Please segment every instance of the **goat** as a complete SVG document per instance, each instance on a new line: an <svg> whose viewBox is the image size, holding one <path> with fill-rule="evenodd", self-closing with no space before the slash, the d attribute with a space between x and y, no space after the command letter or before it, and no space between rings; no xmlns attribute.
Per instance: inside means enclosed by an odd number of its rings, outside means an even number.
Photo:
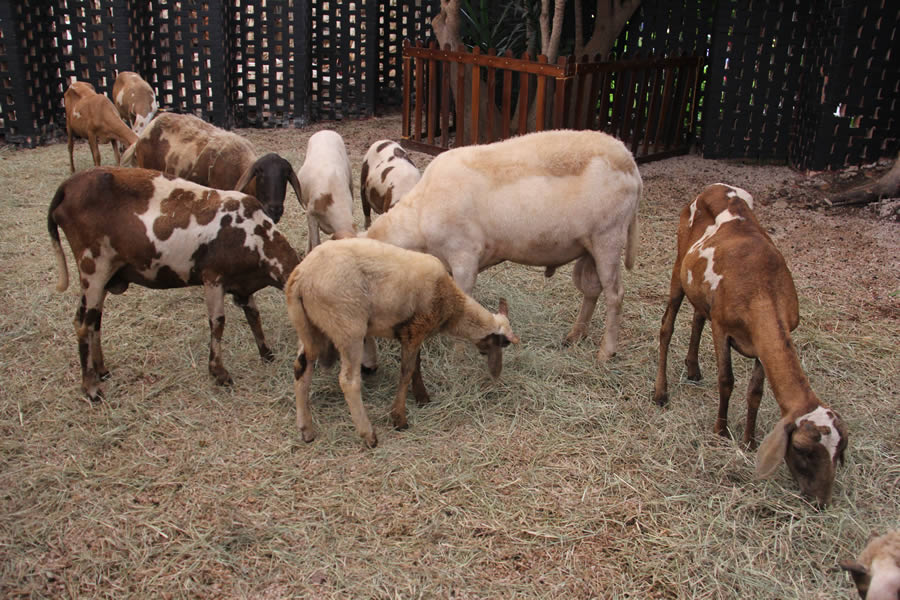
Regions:
<svg viewBox="0 0 900 600"><path fill-rule="evenodd" d="M425 170L421 180L389 211L376 219L366 233L367 237L436 255L448 268L463 291L471 294L479 271L505 261L546 267L545 276L550 277L557 267L576 260L572 279L583 295L582 307L565 341L572 344L584 337L601 291L606 297L606 328L598 358L603 361L615 354L624 292L619 264L624 246L626 268L632 269L638 243L638 208L643 183L631 153L616 139L602 132L557 130L528 134L492 144L461 147L438 155Z"/></svg>
<svg viewBox="0 0 900 600"><path fill-rule="evenodd" d="M371 209L380 214L386 212L395 204L420 180L421 174L400 144L387 139L374 142L365 155L361 169L360 184L360 194L366 229L371 225Z"/></svg>
<svg viewBox="0 0 900 600"><path fill-rule="evenodd" d="M215 190L151 170L126 168L100 167L74 174L59 186L48 210L48 228L59 271L58 292L68 287L68 271L57 228L62 228L68 240L80 274L82 296L74 319L82 369L82 390L93 402L104 398L100 380L108 377L100 342L100 326L104 299L107 293L122 294L131 283L157 289L203 285L211 329L209 371L219 385L233 383L222 363L220 344L224 327L224 295L229 292L246 316L262 358L270 362L274 357L265 340L253 293L267 286L282 288L287 277L299 261L295 251L266 214L256 198L238 192Z"/></svg>
<svg viewBox="0 0 900 600"><path fill-rule="evenodd" d="M276 224L282 216L287 182L291 184L299 200L301 196L299 183L290 163L276 153L270 153L258 158L251 143L242 137L214 126L193 115L170 113L162 113L150 122L132 148L128 149L123 156L123 163L160 171L220 190L237 190L256 197L262 204L267 213Z"/></svg>
<svg viewBox="0 0 900 600"><path fill-rule="evenodd" d="M122 71L117 74L113 89L113 99L122 119L129 123L135 134L139 136L156 114L158 106L153 88L137 73L130 71Z"/></svg>
<svg viewBox="0 0 900 600"><path fill-rule="evenodd" d="M320 243L319 229L328 234L332 234L337 239L357 236L352 216L353 206L352 172L343 139L338 132L330 130L322 130L312 135L308 141L306 154L303 164L298 172L298 177L303 195L301 202L307 211L308 229L308 247L310 251Z"/></svg>
<svg viewBox="0 0 900 600"><path fill-rule="evenodd" d="M101 157L98 144L111 142L117 165L120 164L120 153L117 142L130 147L138 138L120 118L116 108L105 95L96 93L94 86L88 82L73 81L64 94L64 101L66 116L66 128L68 140L68 151L70 159L70 172L75 173L73 152L74 148L74 137L87 138L95 166L101 165Z"/></svg>
<svg viewBox="0 0 900 600"><path fill-rule="evenodd" d="M506 302L501 299L499 312L493 315L460 289L437 258L364 238L327 241L316 247L290 275L285 291L288 313L298 335L299 349L294 366L297 424L305 441L310 443L316 435L309 406L309 393L314 361L321 355L325 363L333 363L335 350L341 358L340 383L357 431L369 447L377 445L377 438L361 401L360 369L364 337L369 336L399 339L401 346L401 377L391 414L393 425L398 429L407 428L406 405L407 388L412 380L414 395L420 405L429 401L421 376L419 350L425 339L439 332L474 342L482 354L486 354L490 373L497 378L502 370L502 347L519 341L510 327Z"/></svg>
<svg viewBox="0 0 900 600"><path fill-rule="evenodd" d="M743 442L749 448L755 447L756 418L767 375L781 411L781 419L763 441L757 454L756 477L763 478L770 476L783 458L802 491L823 506L830 501L837 460L842 461L847 442L847 429L837 413L819 401L809 384L790 335L799 323L798 299L792 276L781 254L752 212L752 196L742 189L723 184L710 185L681 211L677 235L677 256L671 276L669 296L659 335L659 363L653 399L660 406L667 404L667 355L677 313L685 294L694 308L693 324L686 362L688 379L699 380L701 376L697 356L701 334L706 320L710 320L718 370L719 408L713 431L727 437L727 412L734 381L731 362L731 348L755 360L747 395L747 414Z"/></svg>
<svg viewBox="0 0 900 600"><path fill-rule="evenodd" d="M849 560L840 562L841 567L850 572L862 600L897 600L900 596L900 530L893 530L883 535L871 538L856 561Z"/></svg>

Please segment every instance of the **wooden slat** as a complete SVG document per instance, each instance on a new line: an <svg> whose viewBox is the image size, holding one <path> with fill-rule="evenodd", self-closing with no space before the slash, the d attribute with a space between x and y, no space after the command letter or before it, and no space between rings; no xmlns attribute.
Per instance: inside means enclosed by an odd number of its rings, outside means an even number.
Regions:
<svg viewBox="0 0 900 600"><path fill-rule="evenodd" d="M420 140L422 132L422 119L424 107L423 92L423 61L417 60L415 64L415 82L416 90L415 113L415 128L413 134L413 139Z"/></svg>
<svg viewBox="0 0 900 600"><path fill-rule="evenodd" d="M450 64L446 62L440 62L441 68L441 74L440 78L441 82L441 145L444 149L449 147L449 128L450 106Z"/></svg>
<svg viewBox="0 0 900 600"><path fill-rule="evenodd" d="M649 142L651 135L656 135L657 124L656 117L656 111L658 106L664 99L658 93L662 71L658 68L654 68L654 76L651 91L651 98L646 125L646 129L640 153L642 155L647 155Z"/></svg>
<svg viewBox="0 0 900 600"><path fill-rule="evenodd" d="M510 137L510 126L513 71L509 69L504 69L503 74L503 86L501 116L501 135L504 140ZM514 56L511 50L507 50L504 56L511 58Z"/></svg>
<svg viewBox="0 0 900 600"><path fill-rule="evenodd" d="M528 107L529 85L529 81L530 77L528 72L522 71L520 75L519 104L519 114L518 135L525 133L527 126ZM527 53L522 56L527 59Z"/></svg>
<svg viewBox="0 0 900 600"><path fill-rule="evenodd" d="M668 67L664 69L665 73L665 81L659 118L657 124L657 131L654 149L655 152L660 150L660 142L664 139L666 128L666 120L668 107L669 103L667 99L671 98L671 91L674 77L673 75L674 67ZM663 145L662 151L667 151L671 149L667 145Z"/></svg>
<svg viewBox="0 0 900 600"><path fill-rule="evenodd" d="M480 97L480 84L481 84L479 63L473 61L472 66L472 87L471 110L472 119L471 128L471 144L479 144L479 123L481 98ZM477 57L480 53L480 47L474 46L472 54Z"/></svg>
<svg viewBox="0 0 900 600"><path fill-rule="evenodd" d="M410 138L410 130L411 120L410 109L411 87L411 67L412 57L407 54L405 50L409 47L409 41L404 39L403 72L403 104L402 136L405 140Z"/></svg>
<svg viewBox="0 0 900 600"><path fill-rule="evenodd" d="M455 90L456 105L455 122L456 127L455 136L455 146L462 146L466 145L465 134L465 74L465 67L461 64L457 64L457 78Z"/></svg>
<svg viewBox="0 0 900 600"><path fill-rule="evenodd" d="M492 104L495 102L496 68L489 66L487 76L487 87L486 94L488 101ZM488 143L495 141L494 132L494 125L495 111L488 109L486 117L486 126L487 132L484 141ZM496 49L489 49L489 55L496 55Z"/></svg>
<svg viewBox="0 0 900 600"><path fill-rule="evenodd" d="M536 98L536 110L535 131L543 131L545 127L546 88L546 76L542 75L537 75ZM544 54L537 57L538 62L546 63L547 58Z"/></svg>
<svg viewBox="0 0 900 600"><path fill-rule="evenodd" d="M426 116L427 124L427 143L434 144L436 122L437 118L436 110L437 100L437 84L436 79L437 61L429 58L428 65L427 81L428 87L428 111ZM436 41L433 40L429 43L432 48L436 47Z"/></svg>
<svg viewBox="0 0 900 600"><path fill-rule="evenodd" d="M646 98L648 94L647 85L649 74L647 69L642 69L641 74L640 83L638 89L638 105L636 110L632 136L631 141L631 151L633 155L636 154L638 146L642 138L641 133L643 129L647 127L647 121L644 116L644 112L646 108Z"/></svg>

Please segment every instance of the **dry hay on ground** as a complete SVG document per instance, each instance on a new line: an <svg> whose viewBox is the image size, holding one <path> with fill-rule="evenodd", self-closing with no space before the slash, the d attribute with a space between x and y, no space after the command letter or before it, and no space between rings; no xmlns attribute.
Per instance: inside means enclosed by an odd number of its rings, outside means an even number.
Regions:
<svg viewBox="0 0 900 600"><path fill-rule="evenodd" d="M478 354L441 339L425 345L424 369L433 404L410 408L410 430L391 431L388 413L398 375L395 346L383 342L379 372L364 382L364 400L379 434L380 447L367 452L355 434L333 369L316 371L312 405L320 437L306 446L295 429L291 365L296 345L278 290L258 293L265 329L278 359L262 364L240 311L229 304L224 342L226 363L237 383L232 389L217 388L206 373L208 330L200 290L154 291L137 288L108 299L103 323L107 363L112 372L106 403L91 406L83 400L72 322L78 291L54 292L56 273L44 222L50 198L69 170L64 142L32 150L0 150L2 198L0 354L0 588L4 597L503 598L836 598L856 593L836 562L856 555L870 532L898 526L900 469L898 398L898 225L871 220L862 210L835 215L797 208L783 195L802 184L803 176L788 169L682 157L644 165L641 247L637 267L625 276L626 294L620 352L607 365L594 362L603 324L602 310L595 315L588 339L571 349L559 347L579 305L567 268L546 280L540 269L503 264L481 275L475 296L489 307L505 295L522 344L507 351L503 377L493 384ZM802 322L794 337L815 391L840 412L852 430L846 464L838 473L833 506L820 513L804 502L783 466L772 481L752 481L754 454L711 434L716 405L715 370L708 335L702 345L703 382L686 382L681 364L690 331L684 307L673 338L669 409L649 402L656 367L657 335L668 288L678 210L705 185L720 180L752 191L759 215L792 266L801 300ZM344 134L356 172L371 141L400 135L398 118L322 124L299 130L244 131L262 151L278 151L299 168L309 135L331 126ZM736 385L729 422L741 435L749 361L735 357ZM305 247L305 216L290 191L282 228L299 249ZM768 388L760 416L760 436L777 421L777 408ZM84 147L76 154L78 169L90 166ZM413 153L420 167L429 157Z"/></svg>

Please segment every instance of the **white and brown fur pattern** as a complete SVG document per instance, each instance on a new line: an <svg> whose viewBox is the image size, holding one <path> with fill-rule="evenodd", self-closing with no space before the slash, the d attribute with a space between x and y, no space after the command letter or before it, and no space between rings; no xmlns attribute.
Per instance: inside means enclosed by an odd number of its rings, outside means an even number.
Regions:
<svg viewBox="0 0 900 600"><path fill-rule="evenodd" d="M114 152L116 164L120 164L120 152L117 142L127 147L133 145L138 138L121 119L115 106L105 95L96 93L95 89L91 83L75 81L67 89L64 95L68 149L70 160L70 172L74 173L75 169L73 152L74 148L74 137L87 138L92 155L94 165L98 167L101 163L99 144L110 142Z"/></svg>
<svg viewBox="0 0 900 600"><path fill-rule="evenodd" d="M352 217L353 205L353 188L351 167L343 139L340 134L332 130L323 130L312 135L308 141L304 162L297 174L302 192L301 203L307 211L308 231L308 247L310 251L320 243L319 230L331 235L338 239L356 236L356 229Z"/></svg>
<svg viewBox="0 0 900 600"><path fill-rule="evenodd" d="M126 165L132 164L142 168L153 169L209 187L222 190L237 190L256 197L262 204L268 215L277 223L282 215L287 183L291 184L299 200L301 194L297 178L289 161L272 152L258 158L251 143L237 134L223 130L193 115L170 113L162 113L152 120L137 139L136 143L124 153L122 161Z"/></svg>
<svg viewBox="0 0 900 600"><path fill-rule="evenodd" d="M377 444L377 437L362 404L360 371L364 341L367 336L399 339L401 347L401 376L391 413L393 424L398 430L407 427L406 400L408 385L412 382L414 395L420 405L429 400L420 372L419 350L426 339L440 332L473 342L487 358L490 373L497 378L502 368L502 347L519 341L509 325L506 304L503 300L498 313L491 313L459 289L439 260L434 257L363 238L325 241L315 248L291 274L285 292L289 316L298 334L299 350L294 366L297 423L304 441L312 441L316 435L309 406L309 393L315 359L321 357L327 362L333 361L335 349L341 360L340 383L358 433L371 448Z"/></svg>
<svg viewBox="0 0 900 600"><path fill-rule="evenodd" d="M572 279L583 295L582 307L565 341L570 344L584 338L601 292L606 296L606 329L598 356L603 361L616 353L624 289L621 278L622 253L628 270L633 266L638 243L638 208L643 184L632 155L619 140L601 132L558 130L529 134L492 144L469 146L448 151L435 158L425 170L421 180L392 209L374 221L366 236L437 256L447 267L463 291L471 294L479 271L505 261L546 267L547 277L558 267L576 260Z"/></svg>
<svg viewBox="0 0 900 600"><path fill-rule="evenodd" d="M372 210L379 214L386 212L393 206L420 180L421 174L401 145L393 141L385 139L374 142L368 150L362 163L360 181L360 194L366 229L372 224L370 214Z"/></svg>
<svg viewBox="0 0 900 600"><path fill-rule="evenodd" d="M851 573L860 596L864 600L900 600L900 529L888 532L882 536L872 536L856 561L841 561L840 566Z"/></svg>
<svg viewBox="0 0 900 600"><path fill-rule="evenodd" d="M63 228L79 270L82 294L75 320L82 370L82 389L92 401L104 397L100 382L107 374L100 342L100 325L104 300L108 292L120 294L132 283L151 288L162 289L203 285L211 329L209 370L219 384L231 384L231 378L221 361L221 339L224 326L224 294L229 293L243 310L264 360L272 360L273 354L266 344L253 294L267 285L281 288L298 261L297 255L255 198L236 192L219 191L149 170L111 167L90 169L70 177L59 186L48 211L48 228L57 262L59 274L58 291L68 287L68 271L57 228Z"/></svg>
<svg viewBox="0 0 900 600"><path fill-rule="evenodd" d="M842 460L847 441L847 430L836 413L820 402L810 386L789 333L799 324L799 306L792 276L780 252L760 225L752 210L752 198L747 191L724 184L714 184L706 188L682 210L677 235L677 256L671 278L669 300L661 325L658 372L653 398L658 405L667 404L667 355L676 316L685 295L694 307L693 325L686 362L688 379L699 380L698 348L705 321L710 320L718 368L719 409L713 432L728 436L727 413L733 386L731 348L755 360L747 395L747 419L742 442L749 447L755 446L756 417L767 375L783 416L763 441L757 454L757 477L769 477L783 458L802 491L823 506L830 501L837 461Z"/></svg>
<svg viewBox="0 0 900 600"><path fill-rule="evenodd" d="M157 113L158 105L153 88L140 75L131 71L122 71L117 74L113 89L113 99L122 119L129 123L133 132L139 136Z"/></svg>

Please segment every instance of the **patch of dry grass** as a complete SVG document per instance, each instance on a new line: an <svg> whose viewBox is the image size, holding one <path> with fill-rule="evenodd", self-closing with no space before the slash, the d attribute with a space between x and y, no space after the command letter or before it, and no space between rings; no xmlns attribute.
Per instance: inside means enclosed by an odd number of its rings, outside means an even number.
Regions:
<svg viewBox="0 0 900 600"><path fill-rule="evenodd" d="M71 324L78 292L54 293L56 274L45 227L45 210L69 166L64 143L32 150L0 150L0 215L6 228L0 244L0 452L0 588L4 597L465 598L835 598L856 593L836 563L861 549L869 532L898 526L900 477L900 417L897 410L898 271L896 226L846 215L836 218L774 205L774 191L800 178L790 170L684 157L645 165L641 248L637 269L625 275L625 313L619 354L606 365L595 361L604 318L596 314L587 340L569 349L559 346L579 307L567 267L548 280L539 269L504 264L481 274L475 296L492 309L500 296L510 299L511 321L524 343L507 351L502 379L492 383L478 353L441 338L426 344L423 367L433 403L410 409L410 430L392 431L388 413L399 371L393 344L380 343L380 370L364 383L364 400L379 434L380 447L367 452L355 434L333 369L317 369L312 392L318 440L304 445L295 429L291 366L296 343L278 290L258 293L265 330L277 359L262 364L239 309L226 308L225 361L237 384L230 389L216 387L205 372L208 334L202 297L197 289L157 291L136 288L107 300L103 322L107 362L112 372L107 401L93 406L80 398L77 351ZM658 329L666 299L678 210L704 185L718 180L740 185L755 193L759 215L791 263L801 297L802 322L794 337L815 390L841 413L852 431L846 465L839 470L833 506L819 513L800 497L784 467L771 482L752 480L754 454L710 433L716 408L715 368L708 336L701 346L704 381L686 382L681 367L689 332L689 316L678 318L670 363L670 407L661 410L649 401L655 375ZM245 131L261 151L279 151L299 168L309 134L328 126L344 134L356 172L370 142L399 135L399 120L392 118L315 125L304 130ZM281 228L299 249L306 245L305 217L290 191ZM749 361L738 357L730 425L741 435ZM760 437L777 419L777 408L767 388L760 416ZM90 154L83 143L76 148L77 167L89 167Z"/></svg>

